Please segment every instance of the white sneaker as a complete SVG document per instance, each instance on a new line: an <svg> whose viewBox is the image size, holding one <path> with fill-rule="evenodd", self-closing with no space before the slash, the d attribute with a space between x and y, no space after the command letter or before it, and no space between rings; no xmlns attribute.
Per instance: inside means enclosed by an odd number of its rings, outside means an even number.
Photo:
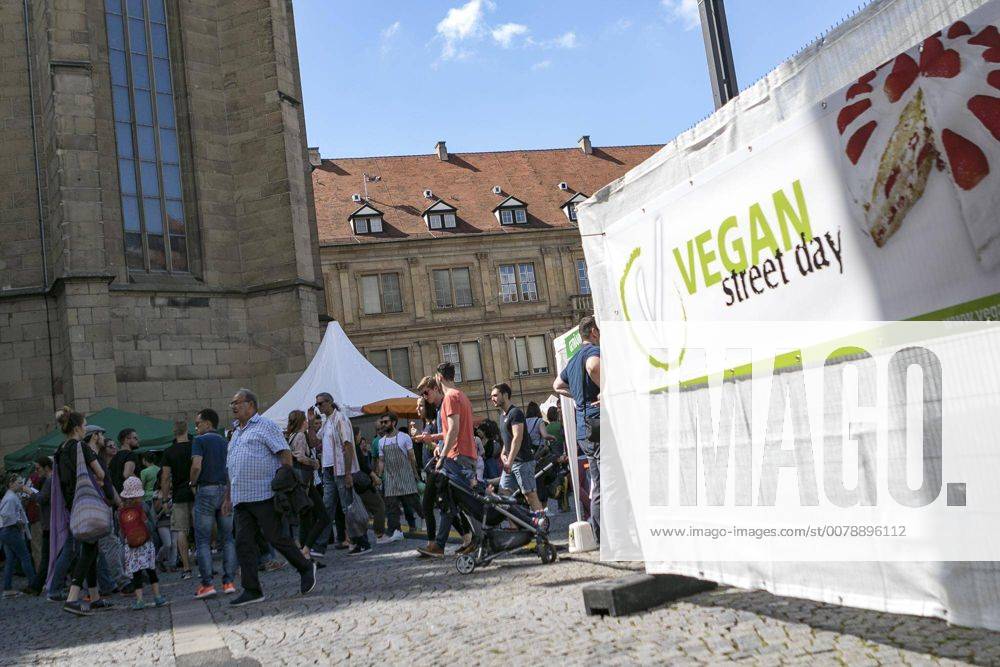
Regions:
<svg viewBox="0 0 1000 667"><path fill-rule="evenodd" d="M391 536L387 535L382 536L377 538L375 543L378 545L383 545L388 544L394 541Z"/></svg>
<svg viewBox="0 0 1000 667"><path fill-rule="evenodd" d="M392 542L403 541L404 537L403 533L397 529L387 540L388 542Z"/></svg>

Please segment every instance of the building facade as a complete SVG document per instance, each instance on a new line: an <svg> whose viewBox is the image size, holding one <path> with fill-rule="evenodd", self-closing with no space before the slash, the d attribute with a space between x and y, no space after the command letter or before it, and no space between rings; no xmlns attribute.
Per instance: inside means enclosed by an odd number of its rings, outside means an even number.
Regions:
<svg viewBox="0 0 1000 667"><path fill-rule="evenodd" d="M313 148L313 180L328 312L340 322L355 345L375 366L402 385L412 388L444 359L456 363L461 379L459 386L469 395L478 416L495 416L487 397L493 384L506 381L513 389L515 402L544 401L550 394L555 371L552 341L593 310L574 205L649 157L660 146L594 147L586 136L575 149L453 154L440 141L431 155L338 159L322 159Z"/></svg>
<svg viewBox="0 0 1000 667"><path fill-rule="evenodd" d="M65 403L87 412L110 406L169 419L210 405L223 412L232 393L241 386L253 387L268 402L289 386L317 348L325 309L291 5L289 0L12 0L0 4L0 72L0 453L7 453L52 428L54 410Z"/></svg>

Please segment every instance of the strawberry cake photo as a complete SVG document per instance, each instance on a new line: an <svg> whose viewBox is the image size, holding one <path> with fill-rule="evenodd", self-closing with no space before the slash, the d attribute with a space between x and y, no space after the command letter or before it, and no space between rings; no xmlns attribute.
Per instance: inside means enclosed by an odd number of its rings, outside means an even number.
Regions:
<svg viewBox="0 0 1000 667"><path fill-rule="evenodd" d="M863 76L834 97L840 106L835 116L847 178L847 188L860 222L877 247L884 247L900 229L912 207L921 199L930 178L948 178L955 190L962 220L982 266L987 269L1000 265L1000 33L995 22L977 25L960 20Z"/></svg>

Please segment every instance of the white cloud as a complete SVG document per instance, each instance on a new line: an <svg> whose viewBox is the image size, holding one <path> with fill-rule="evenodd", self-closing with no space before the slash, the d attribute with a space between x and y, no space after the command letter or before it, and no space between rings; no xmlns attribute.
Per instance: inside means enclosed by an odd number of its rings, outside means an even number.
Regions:
<svg viewBox="0 0 1000 667"><path fill-rule="evenodd" d="M399 32L401 25L401 21L397 21L392 24L381 31L380 36L380 49L383 56L387 54L391 50L393 41L395 37Z"/></svg>
<svg viewBox="0 0 1000 667"><path fill-rule="evenodd" d="M684 30L692 30L700 26L700 14L697 0L661 0L662 6L666 8L670 14L672 20L679 21L683 26Z"/></svg>
<svg viewBox="0 0 1000 667"><path fill-rule="evenodd" d="M552 45L557 48L570 49L576 48L578 45L578 40L576 35L573 31L569 31L552 40Z"/></svg>
<svg viewBox="0 0 1000 667"><path fill-rule="evenodd" d="M551 60L545 60L533 64L531 67L531 71L537 71L546 69L550 67L552 63Z"/></svg>
<svg viewBox="0 0 1000 667"><path fill-rule="evenodd" d="M494 28L491 32L493 39L504 48L509 48L514 38L520 35L526 34L529 31L526 25L514 23L507 23Z"/></svg>
<svg viewBox="0 0 1000 667"><path fill-rule="evenodd" d="M491 0L470 0L465 5L449 9L445 17L437 24L436 31L438 35L444 42L442 49L441 58L445 60L467 57L469 52L461 49L460 44L464 41L481 37L485 31L485 10L491 10L495 7Z"/></svg>

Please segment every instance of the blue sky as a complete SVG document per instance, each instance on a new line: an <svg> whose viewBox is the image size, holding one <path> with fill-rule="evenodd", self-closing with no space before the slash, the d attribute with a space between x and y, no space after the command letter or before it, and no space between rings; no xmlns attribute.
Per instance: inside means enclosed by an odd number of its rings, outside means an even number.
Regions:
<svg viewBox="0 0 1000 667"><path fill-rule="evenodd" d="M295 0L296 25L309 145L320 147L324 158L431 153L436 140L445 139L451 152L567 147L587 133L597 146L663 143L713 111L713 103L695 0L378 0ZM739 83L744 88L857 8L859 0L727 0L727 13Z"/></svg>

